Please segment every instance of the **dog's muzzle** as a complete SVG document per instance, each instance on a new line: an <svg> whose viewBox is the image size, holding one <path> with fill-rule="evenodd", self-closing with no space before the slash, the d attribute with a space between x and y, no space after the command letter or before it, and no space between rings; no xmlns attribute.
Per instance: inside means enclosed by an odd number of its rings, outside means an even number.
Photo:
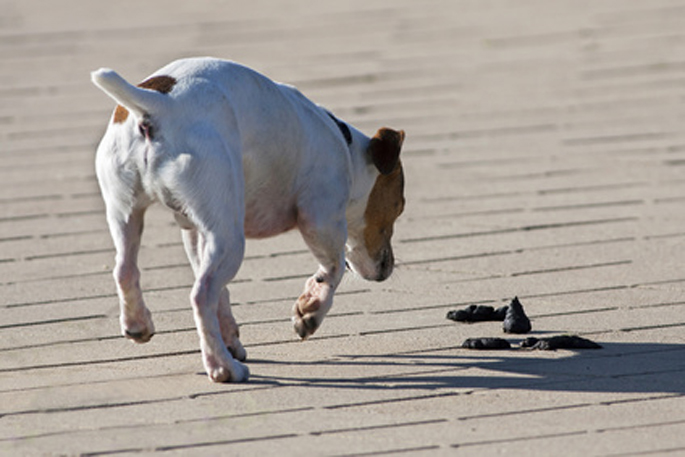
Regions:
<svg viewBox="0 0 685 457"><path fill-rule="evenodd" d="M380 282L384 281L390 277L393 271L394 267L394 256L392 250L383 250L378 266L377 276L373 280Z"/></svg>
<svg viewBox="0 0 685 457"><path fill-rule="evenodd" d="M360 255L356 253L348 253L349 258L345 260L346 269L368 281L382 282L389 278L393 272L394 268L394 257L391 247L383 250L374 258L369 257L366 255Z"/></svg>

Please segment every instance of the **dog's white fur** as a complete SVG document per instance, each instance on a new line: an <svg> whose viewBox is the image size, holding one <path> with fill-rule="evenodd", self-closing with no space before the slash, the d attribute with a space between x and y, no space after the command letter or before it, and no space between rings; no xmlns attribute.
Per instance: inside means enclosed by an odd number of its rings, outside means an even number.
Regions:
<svg viewBox="0 0 685 457"><path fill-rule="evenodd" d="M137 342L148 342L155 330L141 294L137 256L146 208L157 200L172 209L182 230L184 245L196 277L191 298L207 375L214 381L240 381L248 379L248 368L240 362L247 358L231 311L227 283L236 275L243 258L245 237L267 237L297 227L321 267L306 283L304 292L292 310L296 332L304 339L317 329L332 303L333 294L347 265L367 280L383 280L390 275L394 261L390 244L393 223L404 207L402 170L398 155L405 133L382 128L372 139L337 119L290 86L276 83L252 70L232 62L209 58L178 60L159 70L137 88L109 69L101 69L92 73L93 82L120 104L98 148L96 163L97 174L107 211L107 218L117 254L114 274L120 299L122 333Z"/></svg>

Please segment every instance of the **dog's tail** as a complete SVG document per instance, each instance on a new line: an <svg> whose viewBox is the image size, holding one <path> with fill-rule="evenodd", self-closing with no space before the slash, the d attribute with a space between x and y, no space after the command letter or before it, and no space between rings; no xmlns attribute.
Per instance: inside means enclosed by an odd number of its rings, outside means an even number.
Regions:
<svg viewBox="0 0 685 457"><path fill-rule="evenodd" d="M170 99L161 92L135 86L129 83L122 77L113 70L106 68L102 68L91 73L91 78L92 82L118 103L133 113L139 120L147 114L153 114L162 110L170 103Z"/></svg>

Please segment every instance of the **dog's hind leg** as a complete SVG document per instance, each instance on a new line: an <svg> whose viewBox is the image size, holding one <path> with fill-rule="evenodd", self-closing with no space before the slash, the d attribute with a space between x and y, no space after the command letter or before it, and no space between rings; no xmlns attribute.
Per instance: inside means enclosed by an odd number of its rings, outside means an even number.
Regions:
<svg viewBox="0 0 685 457"><path fill-rule="evenodd" d="M150 313L144 302L140 285L140 273L136 263L140 246L145 208L139 209L132 209L129 214L123 214L114 208L108 208L108 223L116 251L116 264L114 270L114 276L120 303L120 322L123 335L140 344L149 341L154 333L154 327Z"/></svg>
<svg viewBox="0 0 685 457"><path fill-rule="evenodd" d="M213 231L198 231L198 249L199 267L197 271L195 283L191 293L191 303L193 307L195 321L200 339L204 365L210 379L216 382L234 381L238 382L247 380L249 373L247 367L234 359L225 344L220 323L220 308L221 297L227 283L235 276L242 260L244 249L244 242L242 238L242 232L234 233L223 230Z"/></svg>
<svg viewBox="0 0 685 457"><path fill-rule="evenodd" d="M218 317L222 336L224 343L234 357L240 361L245 361L247 357L246 352L239 339L239 328L231 310L229 290L225 286L220 293ZM182 232L183 243L189 260L195 274L198 274L200 267L200 258L198 252L199 237L196 229L184 229Z"/></svg>
<svg viewBox="0 0 685 457"><path fill-rule="evenodd" d="M237 338L237 326L230 313L226 285L237 273L243 259L245 245L244 228L244 187L241 157L233 152L212 129L198 125L187 138L190 153L182 156L171 167L179 167L168 175L174 178L165 183L173 197L183 209L184 216L193 228L184 235L187 250L195 273L195 281L190 298L206 371L212 382L246 381L250 373L247 367L235 359L227 347L228 342L239 359L245 356L241 345L234 343ZM225 335L229 341L224 340Z"/></svg>

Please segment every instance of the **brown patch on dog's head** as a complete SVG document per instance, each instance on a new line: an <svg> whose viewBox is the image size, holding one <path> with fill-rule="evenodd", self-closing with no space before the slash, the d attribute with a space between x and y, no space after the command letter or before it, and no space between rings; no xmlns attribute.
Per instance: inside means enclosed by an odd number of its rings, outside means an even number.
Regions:
<svg viewBox="0 0 685 457"><path fill-rule="evenodd" d="M175 78L168 76L161 75L152 77L138 84L138 87L153 90L165 94L169 93L173 88L177 82ZM112 122L115 124L125 122L128 117L129 113L127 109L120 105L117 105L114 113Z"/></svg>
<svg viewBox="0 0 685 457"><path fill-rule="evenodd" d="M377 274L374 280L381 281L387 279L392 272L394 265L394 258L391 241L394 230L394 223L404 210L405 203L404 192L404 177L401 162L398 161L394 170L386 175L379 175L371 192L364 217L366 224L364 231L364 240L368 254L377 266Z"/></svg>
<svg viewBox="0 0 685 457"><path fill-rule="evenodd" d="M375 165L381 173L377 178L370 194L364 216L366 224L364 230L364 243L368 254L377 266L377 275L374 279L380 281L387 279L392 272L394 265L394 259L391 241L394 229L394 223L404 210L405 203L404 192L404 177L402 165L399 156L402 143L404 139L404 132L383 128L372 138L369 148L369 152L372 156Z"/></svg>
<svg viewBox="0 0 685 457"><path fill-rule="evenodd" d="M377 132L371 139L368 148L368 152L376 168L384 175L392 173L398 163L401 147L405 138L405 134L403 130L398 131L388 128L380 128Z"/></svg>

